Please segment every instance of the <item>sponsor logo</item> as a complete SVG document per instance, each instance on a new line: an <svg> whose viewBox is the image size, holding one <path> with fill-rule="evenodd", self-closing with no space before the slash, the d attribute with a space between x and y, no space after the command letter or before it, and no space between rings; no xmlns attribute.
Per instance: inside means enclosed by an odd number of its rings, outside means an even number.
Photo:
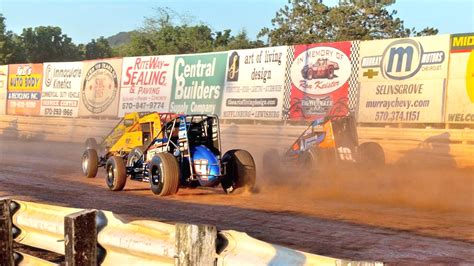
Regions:
<svg viewBox="0 0 474 266"><path fill-rule="evenodd" d="M307 96L305 96L301 101L301 105L302 111L305 116L308 115L325 115L330 110L333 105L333 101L331 97L328 96L320 98L314 98Z"/></svg>
<svg viewBox="0 0 474 266"><path fill-rule="evenodd" d="M452 35L451 42L451 50L456 52L457 51L461 52L462 51L470 50L474 49L474 34L472 33L468 33L466 34L460 34Z"/></svg>
<svg viewBox="0 0 474 266"><path fill-rule="evenodd" d="M362 68L380 68L382 76L386 79L398 80L402 80L410 78L414 76L419 72L423 65L432 65L441 64L445 59L445 53L442 51L438 51L426 52L420 42L410 39L402 39L392 42L387 46L382 55L365 57L362 60L361 64ZM363 72L363 76L370 79L378 75L378 71L370 70Z"/></svg>
<svg viewBox="0 0 474 266"><path fill-rule="evenodd" d="M19 65L17 69L17 74L18 76L22 76L31 75L33 71L32 67L29 65Z"/></svg>
<svg viewBox="0 0 474 266"><path fill-rule="evenodd" d="M320 47L314 47L307 50L298 55L293 61L291 68L291 79L294 86L299 90L307 94L322 95L330 93L338 89L346 83L350 76L351 72L351 64L347 55L336 48L322 46Z"/></svg>
<svg viewBox="0 0 474 266"><path fill-rule="evenodd" d="M82 97L85 107L92 113L102 113L109 107L114 100L116 96L118 88L118 80L116 71L108 62L98 62L88 70L84 79L82 90Z"/></svg>
<svg viewBox="0 0 474 266"><path fill-rule="evenodd" d="M53 69L51 65L48 65L45 71L45 84L48 88L50 86L53 78Z"/></svg>
<svg viewBox="0 0 474 266"><path fill-rule="evenodd" d="M239 75L239 68L240 58L237 52L234 51L230 56L228 62L227 81L238 81Z"/></svg>

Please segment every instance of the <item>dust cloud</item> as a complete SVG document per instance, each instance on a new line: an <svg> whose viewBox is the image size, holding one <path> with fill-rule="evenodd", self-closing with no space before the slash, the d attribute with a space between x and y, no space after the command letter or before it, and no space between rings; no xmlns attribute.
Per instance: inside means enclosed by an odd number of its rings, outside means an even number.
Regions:
<svg viewBox="0 0 474 266"><path fill-rule="evenodd" d="M472 212L474 218L474 168L459 168L452 164L440 162L428 152L424 153L417 151L416 155L410 153L403 157L393 160L391 152L385 151L387 165L377 168L369 169L354 163L343 163L339 162L310 169L289 162L282 155L298 137L286 137L283 131L279 137L268 138L264 135L258 134L258 129L255 134L246 131L244 135L232 135L231 141L224 135L223 139L224 146L248 149L254 157L257 165L257 186L256 193L262 198L284 204L307 204L320 200L325 200L334 202L355 204L359 203L384 205L388 207L405 207L423 210ZM241 145L240 147L233 146L233 143Z"/></svg>

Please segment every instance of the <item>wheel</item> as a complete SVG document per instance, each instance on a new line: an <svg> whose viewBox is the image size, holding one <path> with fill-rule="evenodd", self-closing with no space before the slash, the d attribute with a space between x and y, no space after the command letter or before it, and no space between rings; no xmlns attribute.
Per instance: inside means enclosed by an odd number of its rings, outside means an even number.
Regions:
<svg viewBox="0 0 474 266"><path fill-rule="evenodd" d="M97 150L98 146L97 141L96 142L95 138L88 138L85 143L86 150L87 149L93 149Z"/></svg>
<svg viewBox="0 0 474 266"><path fill-rule="evenodd" d="M225 166L225 175L221 181L222 188L227 194L232 193L235 189L242 188L250 191L254 188L256 180L256 169L254 160L250 153L244 150L231 150L226 152L222 158L222 161Z"/></svg>
<svg viewBox="0 0 474 266"><path fill-rule="evenodd" d="M107 172L106 181L108 188L113 191L118 191L123 190L124 187L126 182L126 168L124 162L122 158L118 156L112 156L107 160L106 167L106 174Z"/></svg>
<svg viewBox="0 0 474 266"><path fill-rule="evenodd" d="M150 181L151 189L153 193L159 196L164 196L171 195L177 193L179 186L180 176L180 172L178 163L176 159L172 154L168 153L157 153L152 159L150 167Z"/></svg>
<svg viewBox="0 0 474 266"><path fill-rule="evenodd" d="M87 149L85 150L82 156L82 170L85 176L89 178L92 178L96 176L98 171L98 155L96 150L94 149Z"/></svg>
<svg viewBox="0 0 474 266"><path fill-rule="evenodd" d="M144 161L144 156L143 158L144 152L144 148L140 146L132 149L128 155L126 166L128 168L134 168L138 167L142 168ZM131 178L135 178L136 173L132 171Z"/></svg>
<svg viewBox="0 0 474 266"><path fill-rule="evenodd" d="M264 153L264 155L262 159L263 166L263 170L266 175L271 176L277 175L280 171L280 160L281 160L277 149L270 149Z"/></svg>
<svg viewBox="0 0 474 266"><path fill-rule="evenodd" d="M385 163L385 156L384 151L380 144L379 144L375 142L365 142L367 143L363 143L358 147L358 151L361 163L362 163L370 167L379 167L384 165Z"/></svg>

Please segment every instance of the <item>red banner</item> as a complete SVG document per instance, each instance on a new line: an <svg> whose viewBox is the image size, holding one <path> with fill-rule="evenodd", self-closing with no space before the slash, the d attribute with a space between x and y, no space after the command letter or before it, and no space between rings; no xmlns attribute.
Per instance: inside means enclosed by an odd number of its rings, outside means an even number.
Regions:
<svg viewBox="0 0 474 266"><path fill-rule="evenodd" d="M291 120L312 120L321 118L334 111L338 114L342 115L347 113L349 79L351 75L351 63L350 56L352 43L348 42L329 43L323 43L307 45L298 45L294 46L294 56L290 71L291 82L290 111L289 115ZM335 105L344 107L334 110ZM335 103L343 103L340 105Z"/></svg>

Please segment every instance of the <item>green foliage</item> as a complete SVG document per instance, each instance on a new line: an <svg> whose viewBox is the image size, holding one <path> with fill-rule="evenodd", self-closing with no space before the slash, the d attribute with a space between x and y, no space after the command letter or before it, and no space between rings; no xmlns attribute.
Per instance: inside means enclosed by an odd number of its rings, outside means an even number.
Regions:
<svg viewBox="0 0 474 266"><path fill-rule="evenodd" d="M6 30L5 19L1 13L0 15L0 64L5 64L14 63L20 61L25 60L25 54L21 46L21 41L18 36L9 31Z"/></svg>
<svg viewBox="0 0 474 266"><path fill-rule="evenodd" d="M216 51L221 51L233 49L240 49L260 47L264 46L263 42L259 41L250 41L245 31L241 31L235 36L231 36L231 30L227 29L223 31L219 31L213 32L210 27L202 23L193 24L189 17L178 14L168 9L160 8L154 17L146 18L143 26L139 31L132 33L130 43L116 48L114 51L116 55L124 56L151 55L180 54L198 53Z"/></svg>
<svg viewBox="0 0 474 266"><path fill-rule="evenodd" d="M82 59L79 49L66 34L63 34L60 27L43 26L33 28L25 28L19 38L26 55L26 61L31 63L50 62L73 61Z"/></svg>
<svg viewBox="0 0 474 266"><path fill-rule="evenodd" d="M83 47L82 47L85 59L91 60L92 59L105 58L109 58L113 56L113 52L107 40L102 36L97 39L98 40L93 39L87 44Z"/></svg>
<svg viewBox="0 0 474 266"><path fill-rule="evenodd" d="M259 37L266 37L270 45L285 45L303 43L303 44L320 42L350 40L367 40L431 35L437 34L437 30L433 28L426 28L418 33L415 29L405 28L402 20L396 17L397 10L389 11L385 8L394 2L393 0L381 0L367 1L363 0L349 1L340 1L339 5L330 8L318 0L289 0L287 5L280 9L272 20L272 29L268 28L264 28L259 32Z"/></svg>

